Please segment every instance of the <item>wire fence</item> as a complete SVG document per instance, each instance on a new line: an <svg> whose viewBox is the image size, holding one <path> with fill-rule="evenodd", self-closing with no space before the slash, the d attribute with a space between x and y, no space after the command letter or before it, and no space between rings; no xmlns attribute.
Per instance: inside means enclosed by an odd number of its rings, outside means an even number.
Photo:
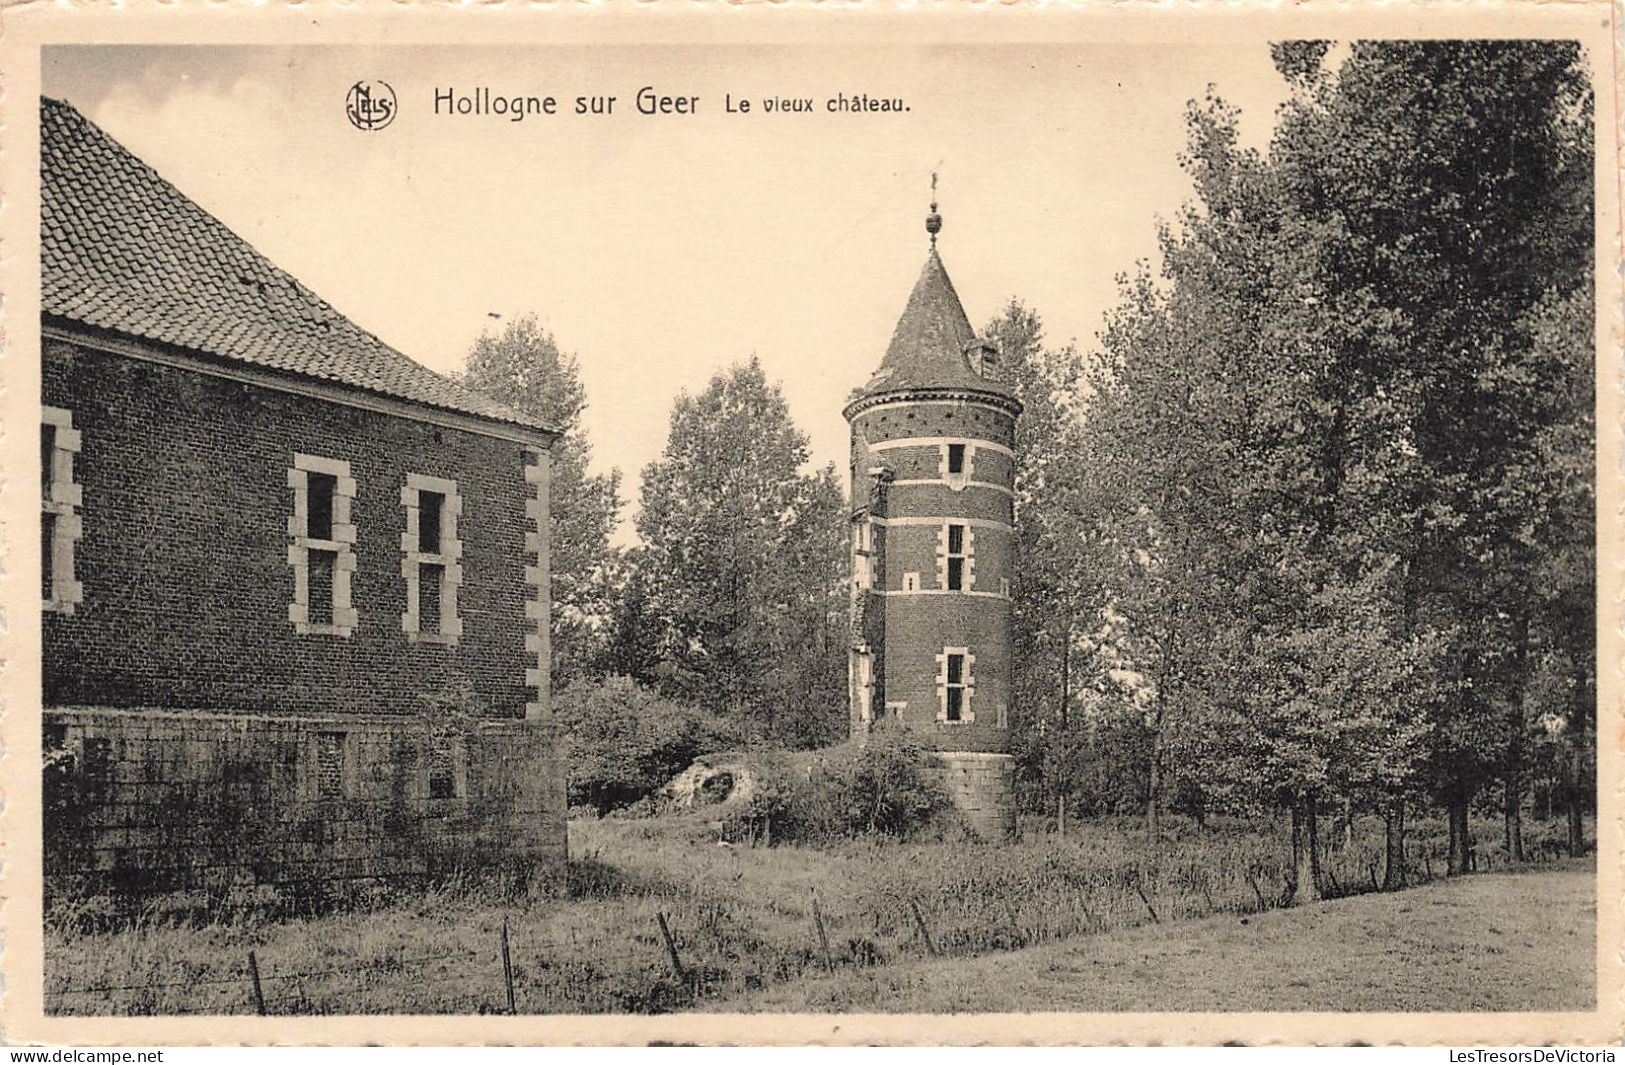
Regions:
<svg viewBox="0 0 1625 1065"><path fill-rule="evenodd" d="M753 918L704 898L647 896L631 901L612 921L585 932L545 906L459 936L458 948L440 951L395 947L373 958L327 967L269 960L259 949L245 949L238 960L214 956L207 970L166 977L153 961L124 979L84 985L62 981L46 988L47 1011L59 1014L260 1014L457 1013L462 1014L668 1012L729 1000L774 984L805 978L833 978L901 959L972 956L1133 927L1218 916L1255 914L1284 905L1292 887L1284 864L1263 862L1226 870L1195 861L1165 865L1152 878L1136 873L1062 875L1037 894L1018 883L982 884L979 892L950 885L929 894L895 893L829 900L812 890L804 898L770 900L773 928L763 929L760 910ZM1341 896L1380 890L1382 872L1367 854L1349 853L1321 864L1328 895ZM1408 864L1412 885L1443 875L1443 855L1420 847ZM1486 871L1509 864L1491 850L1474 856L1471 867ZM1564 855L1532 848L1529 860L1539 864Z"/></svg>

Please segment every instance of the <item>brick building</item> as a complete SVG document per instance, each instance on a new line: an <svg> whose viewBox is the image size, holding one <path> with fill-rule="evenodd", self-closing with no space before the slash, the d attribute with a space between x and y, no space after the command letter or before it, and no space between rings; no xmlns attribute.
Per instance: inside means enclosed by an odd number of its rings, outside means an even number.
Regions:
<svg viewBox="0 0 1625 1065"><path fill-rule="evenodd" d="M878 371L843 410L851 428L852 649L850 655L851 734L860 743L883 722L899 726L933 750L951 795L973 830L992 839L1014 832L1013 758L1007 753L1011 682L1011 586L1013 550L1013 432L1022 406L998 376L996 348L975 335L935 247L941 221L933 204L927 224L932 246Z"/></svg>
<svg viewBox="0 0 1625 1065"><path fill-rule="evenodd" d="M303 885L420 876L468 860L554 861L564 857L564 783L548 726L548 427L432 373L349 321L192 202L67 104L41 101L43 682L48 873L138 894L266 882Z"/></svg>

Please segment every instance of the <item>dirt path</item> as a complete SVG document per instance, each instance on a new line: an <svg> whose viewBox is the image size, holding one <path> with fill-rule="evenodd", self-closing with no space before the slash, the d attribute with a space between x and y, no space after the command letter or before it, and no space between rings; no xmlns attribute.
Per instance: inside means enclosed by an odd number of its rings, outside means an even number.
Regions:
<svg viewBox="0 0 1625 1065"><path fill-rule="evenodd" d="M1467 1011L1590 1010L1595 1008L1595 873L1587 867L1553 871L1479 875L1390 895L1369 895L1242 918L1224 917L1076 939L1022 951L964 959L909 962L782 985L745 999L710 1006L718 1011L1011 1012L1056 1011Z"/></svg>

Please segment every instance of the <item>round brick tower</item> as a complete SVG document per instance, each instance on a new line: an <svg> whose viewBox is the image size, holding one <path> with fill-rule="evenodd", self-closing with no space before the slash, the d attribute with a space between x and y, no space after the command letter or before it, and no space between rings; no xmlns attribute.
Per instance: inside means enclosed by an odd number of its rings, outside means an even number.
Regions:
<svg viewBox="0 0 1625 1065"><path fill-rule="evenodd" d="M853 397L843 412L851 427L851 526L852 570L850 704L852 739L860 744L881 727L900 727L933 751L950 795L972 829L985 838L1007 838L1016 829L1012 757L1007 753L1011 673L1011 586L1013 558L1013 442L1020 405L999 375L995 347L975 335L935 247L941 221L934 202L927 223L931 248L877 373Z"/></svg>

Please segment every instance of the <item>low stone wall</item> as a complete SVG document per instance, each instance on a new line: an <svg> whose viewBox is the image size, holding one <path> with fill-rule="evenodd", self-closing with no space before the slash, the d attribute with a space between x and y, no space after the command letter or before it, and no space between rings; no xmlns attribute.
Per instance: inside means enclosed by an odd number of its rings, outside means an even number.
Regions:
<svg viewBox="0 0 1625 1065"><path fill-rule="evenodd" d="M389 882L426 878L459 867L515 861L546 865L564 861L566 851L564 776L550 732L536 723L514 720L468 722L467 728L430 730L423 719L252 715L182 711L52 708L45 711L45 866L48 883L76 892L141 898L176 891L226 892L239 887L270 885L295 892L320 890L336 881Z"/></svg>
<svg viewBox="0 0 1625 1065"><path fill-rule="evenodd" d="M983 839L1001 841L1015 837L1017 826L1017 816L1014 782L1015 761L1012 756L1005 754L958 752L937 752L932 755L950 799L970 829Z"/></svg>

